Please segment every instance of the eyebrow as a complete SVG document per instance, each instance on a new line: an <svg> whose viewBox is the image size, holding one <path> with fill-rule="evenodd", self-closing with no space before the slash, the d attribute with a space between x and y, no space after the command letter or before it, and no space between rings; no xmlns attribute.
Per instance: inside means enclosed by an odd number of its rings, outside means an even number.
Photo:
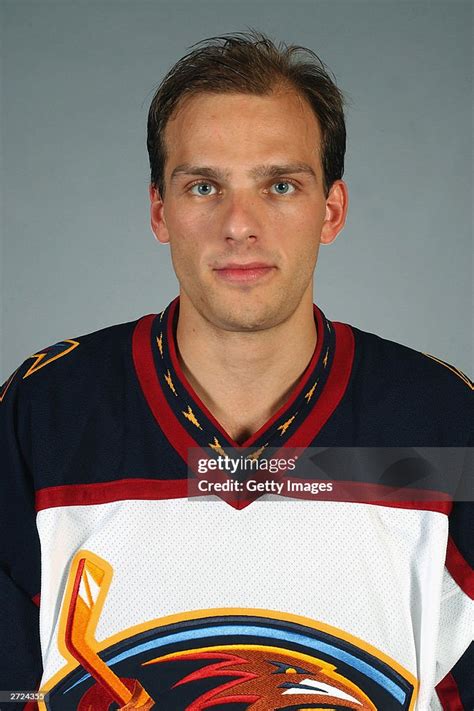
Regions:
<svg viewBox="0 0 474 711"><path fill-rule="evenodd" d="M316 175L313 169L309 164L303 163L291 163L287 164L278 164L260 165L253 168L248 172L251 178L274 178L290 174L306 174L311 176L316 180ZM172 172L170 179L172 181L179 175L199 176L211 179L220 180L227 180L230 176L230 171L225 171L209 166L203 166L193 165L185 163L177 166Z"/></svg>

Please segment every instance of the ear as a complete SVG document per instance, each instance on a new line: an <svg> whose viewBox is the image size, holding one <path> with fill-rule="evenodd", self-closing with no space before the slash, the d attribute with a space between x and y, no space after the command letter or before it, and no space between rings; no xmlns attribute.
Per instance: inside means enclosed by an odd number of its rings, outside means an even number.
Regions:
<svg viewBox="0 0 474 711"><path fill-rule="evenodd" d="M169 243L169 236L164 215L164 206L163 201L158 190L154 185L150 184L149 189L151 226L153 233L158 241L163 244Z"/></svg>
<svg viewBox="0 0 474 711"><path fill-rule="evenodd" d="M348 191L346 183L342 180L338 180L333 183L330 189L326 202L326 216L322 228L320 240L321 244L328 244L332 243L343 228L345 223L348 207Z"/></svg>

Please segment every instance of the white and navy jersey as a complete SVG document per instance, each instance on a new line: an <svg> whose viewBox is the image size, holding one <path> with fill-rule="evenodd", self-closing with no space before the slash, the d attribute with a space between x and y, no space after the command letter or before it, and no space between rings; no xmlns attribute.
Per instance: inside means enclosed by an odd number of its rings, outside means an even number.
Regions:
<svg viewBox="0 0 474 711"><path fill-rule="evenodd" d="M0 442L2 462L0 526L0 587L0 690L41 690L46 700L30 701L25 708L55 711L129 709L196 711L330 710L335 711L471 711L474 707L473 574L473 505L448 493L443 480L461 490L472 477L472 384L462 372L434 358L344 324L329 321L317 306L314 310L318 339L313 358L285 404L243 444L234 442L200 400L180 369L175 340L179 301L175 299L164 312L55 344L30 356L0 389ZM204 490L202 472L188 467L191 449L224 456L228 448L252 452L263 462L267 451L382 448L452 448L464 453L460 466L445 472L436 497L383 498L387 480L379 481L380 498L338 500L306 489L290 470L280 478L282 490ZM411 459L396 468L396 477L406 481Z"/></svg>

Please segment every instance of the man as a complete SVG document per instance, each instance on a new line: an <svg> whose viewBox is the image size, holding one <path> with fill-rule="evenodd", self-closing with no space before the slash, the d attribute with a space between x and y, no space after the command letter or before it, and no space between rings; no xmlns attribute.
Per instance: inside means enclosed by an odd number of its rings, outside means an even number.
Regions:
<svg viewBox="0 0 474 711"><path fill-rule="evenodd" d="M466 464L472 418L472 383L456 368L395 343L327 319L313 303L312 280L320 244L331 244L343 227L349 202L343 176L345 133L342 95L317 57L306 49L276 46L265 36L252 33L211 39L177 62L160 86L151 104L148 126L151 220L158 241L169 244L181 294L163 312L39 350L8 379L0 393L4 463L2 530L2 689L39 689L49 695L38 707L52 709L203 709L359 709L376 711L472 708L472 514L469 502L455 500L455 488L466 493L472 472ZM434 485L411 475L417 449L427 447L462 453ZM412 456L376 464L391 453L376 448L402 448ZM309 448L321 448L306 463L306 467L292 473ZM358 480L341 469L360 460ZM238 460L241 476L229 476L229 464ZM390 496L405 484L411 496ZM362 459L348 458L346 448L356 448ZM260 468L245 472L249 460Z"/></svg>

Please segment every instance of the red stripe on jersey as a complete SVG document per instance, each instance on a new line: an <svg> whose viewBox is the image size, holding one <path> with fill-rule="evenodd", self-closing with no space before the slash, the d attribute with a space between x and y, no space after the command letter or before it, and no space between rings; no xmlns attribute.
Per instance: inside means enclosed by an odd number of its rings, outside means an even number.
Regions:
<svg viewBox="0 0 474 711"><path fill-rule="evenodd" d="M407 509L432 511L449 515L452 508L452 499L446 494L437 491L418 489L399 489L385 485L360 482L337 480L331 481L333 487L332 491L319 491L315 494L310 491L298 490L293 491L290 487L294 484L297 489L300 485L318 483L314 480L291 477L287 477L278 481L285 483L281 495L290 498L318 501L328 501L344 503L354 503ZM320 483L328 484L326 480Z"/></svg>
<svg viewBox="0 0 474 711"><path fill-rule="evenodd" d="M316 346L311 359L300 380L290 395L288 400L275 412L273 416L245 441L240 444L233 440L223 428L189 384L184 375L177 357L173 329L174 318L179 299L177 298L171 303L167 326L167 343L173 368L182 385L190 397L198 406L208 419L227 441L232 448L249 447L266 431L272 427L292 405L307 384L314 371L320 357L324 339L324 325L321 312L317 306L313 305L314 314L318 336Z"/></svg>
<svg viewBox="0 0 474 711"><path fill-rule="evenodd" d="M165 500L204 495L197 489L197 481L189 479L171 480L124 479L111 482L92 484L81 484L52 487L39 490L36 495L36 511L65 506L98 505L127 500ZM321 491L318 495L305 492L289 492L284 490L282 495L290 498L307 499L318 501L339 501L343 503L358 503L399 508L433 511L448 515L452 505L450 501L433 500L433 492L415 491L409 493L414 496L419 496L419 500L407 501L397 501L398 491L393 493L394 499L390 500L391 491L389 487L350 482L335 482L335 493ZM252 493L236 498L223 492L222 498L236 508L243 508L261 495ZM291 480L279 480L307 484L309 480L292 478ZM344 495L337 496L337 486L344 487ZM40 605L40 595L36 594L32 599L35 604ZM223 475L222 482L227 479Z"/></svg>
<svg viewBox="0 0 474 711"><path fill-rule="evenodd" d="M167 344L172 365L177 377L189 396L192 402L196 403L208 419L226 440L228 445L237 448L239 445L232 440L195 392L187 381L181 368L176 352L173 328L176 310L179 300L179 296L171 303L167 323L167 329L166 334ZM199 446L195 441L193 447Z"/></svg>
<svg viewBox="0 0 474 711"><path fill-rule="evenodd" d="M170 443L187 463L188 448L196 448L200 446L181 424L163 394L154 364L151 346L151 332L154 316L150 315L140 320L135 329L133 340L133 357L138 379L150 408L158 424ZM354 336L348 324L334 323L336 342L333 363L324 390L306 418L285 443L285 447L306 447L311 443L337 407L346 391L352 368L354 356ZM245 447L268 427L267 423L248 440L240 445L226 436L231 445L236 448ZM188 392L196 400L196 394L188 388ZM207 409L199 402L199 406L208 414ZM168 334L171 345L173 342L172 334ZM281 416L280 410L276 415ZM172 323L171 317L168 323Z"/></svg>
<svg viewBox="0 0 474 711"><path fill-rule="evenodd" d="M453 540L451 536L448 539L446 559L446 566L452 577L465 593L472 599L474 599L474 571L467 561L463 557Z"/></svg>
<svg viewBox="0 0 474 711"><path fill-rule="evenodd" d="M450 672L435 688L439 699L442 705L444 711L465 711L465 708L460 697L457 684Z"/></svg>
<svg viewBox="0 0 474 711"><path fill-rule="evenodd" d="M322 315L317 306L313 305L317 331L317 341L315 350L310 363L305 370L301 379L296 386L289 398L269 420L242 445L246 447L251 446L265 431L270 429L283 415L285 411L289 410L302 391L307 385L313 375L321 354L324 340L324 325ZM320 396L324 398L326 390L324 389Z"/></svg>
<svg viewBox="0 0 474 711"><path fill-rule="evenodd" d="M188 495L188 480L160 480L138 479L123 479L116 481L92 484L79 484L50 487L38 490L36 494L36 510L40 511L49 508L63 506L75 506L101 504L124 500L157 500L183 498Z"/></svg>
<svg viewBox="0 0 474 711"><path fill-rule="evenodd" d="M179 296L171 303L167 323L167 329L166 334L167 344L173 368L180 382L188 394L192 402L196 403L206 416L226 439L229 445L233 447L240 446L232 440L195 392L187 381L181 368L176 352L173 328L176 310L179 300ZM199 447L198 443L194 441L193 447Z"/></svg>
<svg viewBox="0 0 474 711"><path fill-rule="evenodd" d="M149 315L140 319L134 331L132 348L134 365L144 395L157 423L162 430L171 445L186 463L188 459L188 450L199 446L178 420L169 405L162 391L153 360L153 352L151 346L151 331L155 315Z"/></svg>
<svg viewBox="0 0 474 711"><path fill-rule="evenodd" d="M38 607L40 606L40 593L37 593L36 595L31 598L33 603Z"/></svg>
<svg viewBox="0 0 474 711"><path fill-rule="evenodd" d="M336 341L333 363L326 383L322 393L309 414L292 435L284 444L285 448L290 447L305 447L309 446L336 409L345 394L351 374L354 359L355 343L353 332L347 324L333 322Z"/></svg>
<svg viewBox="0 0 474 711"><path fill-rule="evenodd" d="M151 334L155 315L149 315L139 320L133 335L133 359L138 379L147 402L157 423L171 445L187 464L189 448L200 448L200 444L190 435L178 419L163 393L154 362L151 341ZM339 404L347 388L354 360L354 337L351 328L345 324L335 323L335 346L332 366L322 393L305 419L290 438L284 442L285 449L292 447L305 447L310 445ZM221 498L234 507L241 509L262 495L257 493L240 497L224 492ZM227 436L226 439L236 448L248 446L250 439L241 446ZM169 344L173 344L173 333L168 331ZM188 389L194 400L196 395ZM167 323L172 324L172 314ZM323 329L322 318L318 321ZM316 317L320 318L318 309ZM269 427L267 422L263 429ZM176 308L175 301L172 308Z"/></svg>

